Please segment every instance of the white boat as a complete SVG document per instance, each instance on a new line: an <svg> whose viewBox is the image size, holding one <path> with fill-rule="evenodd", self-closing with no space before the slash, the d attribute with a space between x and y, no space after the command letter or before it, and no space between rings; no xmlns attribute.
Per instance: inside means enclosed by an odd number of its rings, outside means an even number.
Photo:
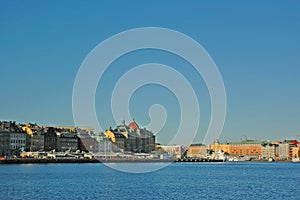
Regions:
<svg viewBox="0 0 300 200"><path fill-rule="evenodd" d="M234 162L238 162L251 161L251 158L247 156L242 157L238 157L234 156L236 157L230 157L229 156L228 161Z"/></svg>
<svg viewBox="0 0 300 200"><path fill-rule="evenodd" d="M270 157L268 160L268 162L274 162L275 160L274 159Z"/></svg>
<svg viewBox="0 0 300 200"><path fill-rule="evenodd" d="M234 160L234 158L233 157L229 157L228 160L229 162L233 162Z"/></svg>
<svg viewBox="0 0 300 200"><path fill-rule="evenodd" d="M206 155L205 159L210 160L216 161L220 161L224 162L226 161L226 157L224 153L224 152L221 151L223 150L219 150L216 152L211 153L213 154L207 155Z"/></svg>
<svg viewBox="0 0 300 200"><path fill-rule="evenodd" d="M300 162L300 157L293 157L292 160L292 162Z"/></svg>

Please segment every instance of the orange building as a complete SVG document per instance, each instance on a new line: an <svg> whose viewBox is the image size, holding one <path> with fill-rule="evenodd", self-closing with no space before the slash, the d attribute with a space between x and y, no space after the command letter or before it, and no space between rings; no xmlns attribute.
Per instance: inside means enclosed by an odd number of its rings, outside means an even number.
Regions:
<svg viewBox="0 0 300 200"><path fill-rule="evenodd" d="M240 142L235 142L229 143L229 154L232 156L248 156L252 158L256 158L257 159L261 157L262 149L262 141L252 140L243 140Z"/></svg>

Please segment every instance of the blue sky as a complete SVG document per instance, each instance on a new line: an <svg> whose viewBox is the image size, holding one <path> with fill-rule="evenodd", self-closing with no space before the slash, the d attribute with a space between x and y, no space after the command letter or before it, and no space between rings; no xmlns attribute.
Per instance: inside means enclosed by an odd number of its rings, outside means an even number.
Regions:
<svg viewBox="0 0 300 200"><path fill-rule="evenodd" d="M222 141L238 140L242 138L281 140L287 138L295 138L295 134L300 133L300 14L300 3L296 1L189 1L149 1L132 1L128 3L121 1L0 1L0 88L1 92L0 105L0 120L15 120L21 122L34 122L50 125L72 125L72 90L77 71L84 59L92 49L102 41L115 34L129 29L141 27L163 27L179 31L193 38L205 48L218 67L225 85L227 96L227 117L221 137ZM183 60L166 52L146 50L138 52L133 52L119 59L107 70L106 75L99 83L96 95L97 116L103 127L114 126L109 103L110 93L118 77L135 65L150 62L164 63L176 68L190 80L199 98L201 113L200 129L195 141L200 141L207 128L210 116L210 107L209 96L204 83ZM165 88L154 85L150 85L135 92L130 103L131 114L142 126L149 123L148 108L154 103L160 103L165 106L169 117L159 139L164 143L176 129L180 120L180 111L175 97Z"/></svg>

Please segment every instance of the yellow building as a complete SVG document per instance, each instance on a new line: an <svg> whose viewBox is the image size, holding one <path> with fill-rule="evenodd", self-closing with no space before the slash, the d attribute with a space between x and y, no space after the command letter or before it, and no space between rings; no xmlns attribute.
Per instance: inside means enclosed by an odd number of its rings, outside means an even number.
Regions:
<svg viewBox="0 0 300 200"><path fill-rule="evenodd" d="M26 124L26 125L22 127L22 130L26 132L29 136L32 136L33 135L33 131L31 129L29 124Z"/></svg>
<svg viewBox="0 0 300 200"><path fill-rule="evenodd" d="M225 153L229 153L229 144L219 144L221 143L217 140L215 140L214 144L208 145L208 149L210 149L214 151L215 152L219 151L220 150L221 150Z"/></svg>
<svg viewBox="0 0 300 200"><path fill-rule="evenodd" d="M193 144L189 146L187 152L187 157L190 157L197 158L201 157L202 156L200 155L205 156L207 152L207 146L205 146L201 144Z"/></svg>
<svg viewBox="0 0 300 200"><path fill-rule="evenodd" d="M107 137L105 138L109 138L112 143L112 151L115 152L124 152L125 150L126 136L122 133L117 131L109 130L108 130L103 134Z"/></svg>

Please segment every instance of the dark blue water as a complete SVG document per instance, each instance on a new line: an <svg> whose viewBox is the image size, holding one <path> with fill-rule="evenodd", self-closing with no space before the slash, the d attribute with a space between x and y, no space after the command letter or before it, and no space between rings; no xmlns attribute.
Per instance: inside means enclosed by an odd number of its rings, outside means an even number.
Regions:
<svg viewBox="0 0 300 200"><path fill-rule="evenodd" d="M144 174L133 174L116 171L101 164L50 164L18 165L0 165L0 184L1 188L0 199L300 199L300 163L193 163L175 163L161 170ZM127 165L138 165L132 163Z"/></svg>

